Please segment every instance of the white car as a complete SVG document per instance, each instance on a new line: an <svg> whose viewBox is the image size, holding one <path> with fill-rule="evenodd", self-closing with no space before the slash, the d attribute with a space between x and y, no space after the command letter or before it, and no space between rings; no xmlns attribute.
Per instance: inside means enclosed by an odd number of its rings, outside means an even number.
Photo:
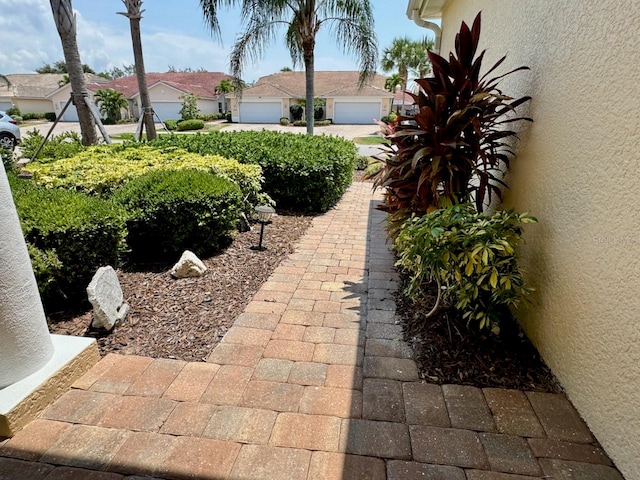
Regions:
<svg viewBox="0 0 640 480"><path fill-rule="evenodd" d="M13 118L8 115L4 112L0 110L0 148L6 148L13 150L17 144L19 144L21 140L20 130Z"/></svg>

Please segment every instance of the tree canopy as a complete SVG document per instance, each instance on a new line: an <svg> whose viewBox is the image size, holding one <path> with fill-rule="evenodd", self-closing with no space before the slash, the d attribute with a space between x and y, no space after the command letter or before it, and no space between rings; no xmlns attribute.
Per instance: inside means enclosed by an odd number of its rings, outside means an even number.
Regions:
<svg viewBox="0 0 640 480"><path fill-rule="evenodd" d="M221 7L236 5L241 5L245 31L238 36L232 51L230 60L231 74L239 81L242 75L245 64L248 60L256 61L261 58L269 44L275 39L277 29L285 28L284 40L289 50L294 67L302 63L305 68L307 105L313 104L314 95L315 49L317 32L325 26L332 32L334 38L346 53L354 53L360 63L360 86L375 74L378 52L372 10L369 0L274 0L199 0L205 19L215 37L220 38L220 26L217 14ZM306 109L307 133L313 133L314 113L312 109Z"/></svg>

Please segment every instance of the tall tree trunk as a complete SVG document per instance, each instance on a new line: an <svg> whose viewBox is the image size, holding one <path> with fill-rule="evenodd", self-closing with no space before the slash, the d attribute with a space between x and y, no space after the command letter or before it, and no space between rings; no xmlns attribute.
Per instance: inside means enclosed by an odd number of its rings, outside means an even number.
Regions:
<svg viewBox="0 0 640 480"><path fill-rule="evenodd" d="M141 15L129 15L134 56L134 60L142 110L144 117L144 123L147 135L147 140L153 140L157 137L154 120L154 116L147 86L146 80L146 76L143 58L140 25Z"/></svg>
<svg viewBox="0 0 640 480"><path fill-rule="evenodd" d="M89 108L85 102L85 98L89 98L76 39L75 16L72 9L71 0L50 0L53 16L61 41L72 92L73 102L75 104L79 120L83 145L93 145L98 143L98 137L96 132L94 119Z"/></svg>
<svg viewBox="0 0 640 480"><path fill-rule="evenodd" d="M313 45L309 49L305 45L304 57L306 93L306 109L305 114L307 133L312 135L314 131L314 76L315 72L314 65L314 50Z"/></svg>

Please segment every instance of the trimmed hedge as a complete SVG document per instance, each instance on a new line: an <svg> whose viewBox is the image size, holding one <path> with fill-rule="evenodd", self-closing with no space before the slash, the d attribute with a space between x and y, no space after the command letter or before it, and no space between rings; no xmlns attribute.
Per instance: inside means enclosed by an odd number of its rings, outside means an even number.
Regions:
<svg viewBox="0 0 640 480"><path fill-rule="evenodd" d="M229 240L241 214L242 198L240 189L231 181L206 172L190 169L173 171L161 170L148 172L132 180L114 193L112 200L126 209L127 213L128 246L131 250L131 258L135 261L174 261L186 248L199 255L206 256L222 248Z"/></svg>
<svg viewBox="0 0 640 480"><path fill-rule="evenodd" d="M262 185L262 170L259 165L244 165L235 160L224 158L218 155L202 155L190 153L183 149L169 147L161 149L144 144L132 142L127 142L120 146L91 147L73 157L46 164L30 163L24 169L34 174L34 179L37 183L47 187L74 189L93 194L107 195L134 178L153 170L165 170L194 169L211 172L235 182L240 188L246 203L244 208L249 212L256 204L270 201L261 193Z"/></svg>
<svg viewBox="0 0 640 480"><path fill-rule="evenodd" d="M41 295L45 306L49 309L86 299L86 288L98 268L107 265L118 266L120 256L125 248L124 239L125 235L124 212L120 207L102 199L71 191L46 189L35 185L31 181L19 179L12 175L10 181L14 199L28 246Z"/></svg>
<svg viewBox="0 0 640 480"><path fill-rule="evenodd" d="M195 153L210 155L221 155L236 159L242 163L260 165L265 179L263 185L264 191L277 202L278 209L292 209L308 212L324 212L336 204L342 196L352 180L358 150L352 142L338 137L305 135L267 131L256 132L248 131L239 132L211 132L207 134L183 135L165 135L150 143L152 147L163 149L170 147L179 147Z"/></svg>
<svg viewBox="0 0 640 480"><path fill-rule="evenodd" d="M189 119L185 120L177 122L177 131L183 131L200 130L204 128L204 121L200 119Z"/></svg>

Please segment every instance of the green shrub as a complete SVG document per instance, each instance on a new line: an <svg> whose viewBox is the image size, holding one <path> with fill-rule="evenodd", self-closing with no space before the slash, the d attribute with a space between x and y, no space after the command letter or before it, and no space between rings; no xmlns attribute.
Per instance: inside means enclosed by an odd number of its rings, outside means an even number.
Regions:
<svg viewBox="0 0 640 480"><path fill-rule="evenodd" d="M87 149L82 145L80 136L75 132L65 132L59 135L54 135L50 136L38 155L37 161L43 162L71 157ZM22 155L25 158L32 158L36 151L42 143L44 137L35 128L23 137L21 145Z"/></svg>
<svg viewBox="0 0 640 480"><path fill-rule="evenodd" d="M177 126L178 120L167 120L163 122L167 130L171 131L175 131L177 128Z"/></svg>
<svg viewBox="0 0 640 480"><path fill-rule="evenodd" d="M327 126L332 124L331 120L326 119L328 120L315 120L314 122L314 126ZM306 120L300 120L293 122L293 125L296 126L301 127L305 127L307 124Z"/></svg>
<svg viewBox="0 0 640 480"><path fill-rule="evenodd" d="M525 296L532 291L524 285L521 271L517 265L516 250L522 240L522 224L537 223L536 219L526 214L518 214L511 210L497 212L490 216L477 213L472 204L460 204L436 210L420 218L414 216L405 222L393 244L398 256L397 264L405 269L411 277L406 293L414 300L420 299L425 283L435 282L444 301L452 301L456 309L462 313L462 317L482 330L487 329L495 333L499 332L501 320L510 307L517 307Z"/></svg>
<svg viewBox="0 0 640 480"><path fill-rule="evenodd" d="M303 116L304 110L302 106L298 104L294 104L290 106L289 111L291 115L292 120L295 122L301 120Z"/></svg>
<svg viewBox="0 0 640 480"><path fill-rule="evenodd" d="M195 169L212 173L230 180L238 185L245 200L245 211L250 212L256 204L271 201L262 194L262 168L258 165L242 164L235 160L224 158L218 155L202 155L188 152L182 149L170 147L159 149L148 144L125 142L124 145L92 147L71 158L45 164L31 163L24 168L34 174L35 183L51 188L63 188L79 190L92 194L107 195L132 179L154 170L168 170Z"/></svg>
<svg viewBox="0 0 640 480"><path fill-rule="evenodd" d="M232 117L231 112L227 112L226 114L225 112L224 119L228 122L232 122Z"/></svg>
<svg viewBox="0 0 640 480"><path fill-rule="evenodd" d="M17 123L21 123L23 121L23 117L18 115L14 115L13 117L12 115L13 120Z"/></svg>
<svg viewBox="0 0 640 480"><path fill-rule="evenodd" d="M351 182L357 154L357 150L353 142L340 138L321 135L314 136L268 131L245 131L243 132L210 132L206 134L162 136L149 144L158 148L177 147L202 154L215 154L237 159L241 163L261 165L264 177L263 190L277 202L278 208L312 212L324 212L336 204Z"/></svg>
<svg viewBox="0 0 640 480"><path fill-rule="evenodd" d="M212 114L202 114L198 117L206 122L214 121L217 120L224 119L225 115L224 113L214 113Z"/></svg>
<svg viewBox="0 0 640 480"><path fill-rule="evenodd" d="M52 122L56 120L57 116L55 112L47 112L44 114L44 118L49 121Z"/></svg>
<svg viewBox="0 0 640 480"><path fill-rule="evenodd" d="M32 120L43 119L45 118L45 114L41 113L35 113L27 112L22 115L23 120Z"/></svg>
<svg viewBox="0 0 640 480"><path fill-rule="evenodd" d="M318 121L322 119L324 115L324 108L325 107L317 105L319 106L314 106L314 120Z"/></svg>
<svg viewBox="0 0 640 480"><path fill-rule="evenodd" d="M358 170L366 170L368 166L371 161L371 157L363 155L359 155L356 160L356 164L355 169Z"/></svg>
<svg viewBox="0 0 640 480"><path fill-rule="evenodd" d="M190 120L185 120L177 122L177 131L183 131L200 130L204 128L204 121L199 119L188 119Z"/></svg>
<svg viewBox="0 0 640 480"><path fill-rule="evenodd" d="M383 122L389 124L395 122L398 117L398 115L394 112L392 112L387 115L382 117L381 120Z"/></svg>
<svg viewBox="0 0 640 480"><path fill-rule="evenodd" d="M288 126L290 122L288 117L281 117L279 121L280 125L284 126Z"/></svg>
<svg viewBox="0 0 640 480"><path fill-rule="evenodd" d="M21 116L21 113L18 107L12 106L12 107L6 110L6 114L12 117L19 116Z"/></svg>
<svg viewBox="0 0 640 480"><path fill-rule="evenodd" d="M11 176L10 181L16 206L25 238L30 246L30 252L39 288L45 305L50 309L63 305L76 304L86 298L86 288L98 268L107 265L118 266L120 256L125 247L124 212L120 207L102 199L91 197L81 193L64 190L50 190L35 185L30 181Z"/></svg>
<svg viewBox="0 0 640 480"><path fill-rule="evenodd" d="M127 228L128 232L127 242L131 252L131 258L135 261L174 261L186 249L193 250L198 256L206 256L218 250L227 243L240 215L242 199L240 190L235 184L228 180L206 172L188 169L173 171L152 171L134 179L114 193L113 201L123 206L128 212Z"/></svg>

